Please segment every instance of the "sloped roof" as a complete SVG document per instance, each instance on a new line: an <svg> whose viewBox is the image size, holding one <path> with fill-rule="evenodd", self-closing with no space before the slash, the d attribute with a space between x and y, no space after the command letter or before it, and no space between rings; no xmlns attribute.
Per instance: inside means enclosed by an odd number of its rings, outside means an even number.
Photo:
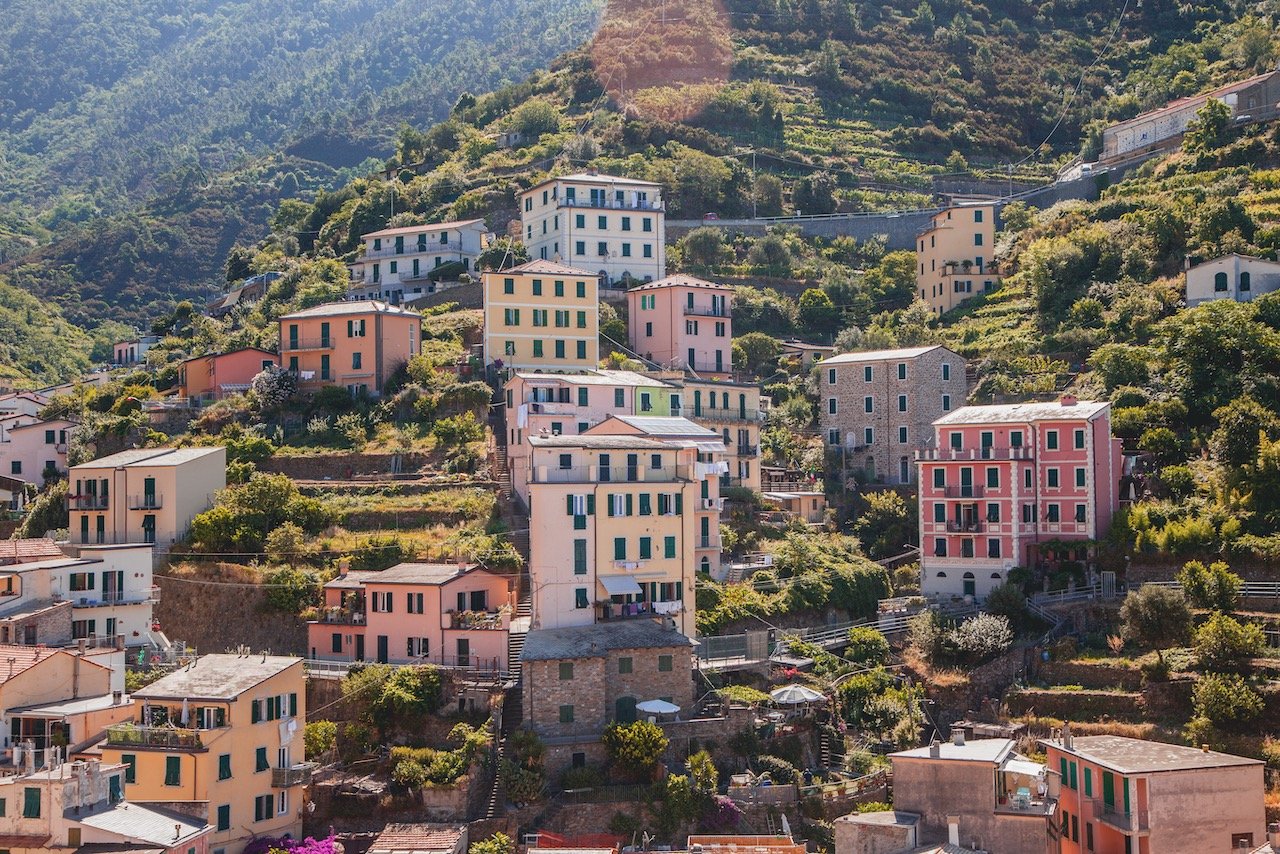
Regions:
<svg viewBox="0 0 1280 854"><path fill-rule="evenodd" d="M602 657L612 650L683 647L695 646L695 642L675 629L667 628L657 621L639 619L570 627L534 630L527 633L521 657L524 661Z"/></svg>
<svg viewBox="0 0 1280 854"><path fill-rule="evenodd" d="M0 565L33 562L59 558L65 556L57 545L51 538L26 538L22 539L0 540Z"/></svg>
<svg viewBox="0 0 1280 854"><path fill-rule="evenodd" d="M600 424L606 424L611 420L616 420L634 428L649 436L675 436L719 439L721 435L682 416L640 416L611 414ZM589 429L587 435L595 435L590 432L601 425L598 424Z"/></svg>
<svg viewBox="0 0 1280 854"><path fill-rule="evenodd" d="M436 232L444 230L461 228L478 223L482 225L486 222L482 218L473 218L471 219L425 224L384 229L378 231L361 234L361 240L372 238L417 233Z"/></svg>
<svg viewBox="0 0 1280 854"><path fill-rule="evenodd" d="M1041 743L1079 756L1123 774L1136 774L1263 764L1261 760L1176 744L1110 735L1072 737L1072 748L1065 748L1060 740L1041 739Z"/></svg>
<svg viewBox="0 0 1280 854"><path fill-rule="evenodd" d="M551 275L560 275L584 278L598 278L599 274L551 261L540 259L535 259L505 270L492 272L492 276L500 276L506 274L526 274L539 273Z"/></svg>
<svg viewBox="0 0 1280 854"><path fill-rule="evenodd" d="M126 801L103 807L98 805L89 815L81 814L76 819L82 824L123 838L128 841L168 848L200 834L209 828L207 823L197 821L190 816L155 806L132 803Z"/></svg>
<svg viewBox="0 0 1280 854"><path fill-rule="evenodd" d="M49 648L7 644L0 646L0 668L0 684L18 676L47 659L58 654L62 651Z"/></svg>
<svg viewBox="0 0 1280 854"><path fill-rule="evenodd" d="M1014 743L1012 739L999 738L995 739L968 739L962 744L958 745L950 741L938 743L939 757L930 756L930 746L889 754L889 759L925 759L959 761L973 761L993 764L998 764L1013 751Z"/></svg>
<svg viewBox="0 0 1280 854"><path fill-rule="evenodd" d="M674 287L686 287L731 292L735 289L731 286L712 282L685 274L676 274L654 281L638 285L629 289L628 293Z"/></svg>
<svg viewBox="0 0 1280 854"><path fill-rule="evenodd" d="M819 364L825 366L852 363L873 362L916 358L937 349L947 349L939 345L932 345L919 347L864 351L839 354L823 360Z"/></svg>
<svg viewBox="0 0 1280 854"><path fill-rule="evenodd" d="M400 852L446 852L454 850L459 844L466 830L465 826L459 825L431 824L388 824L373 842L368 851L372 854L396 854Z"/></svg>
<svg viewBox="0 0 1280 854"><path fill-rule="evenodd" d="M202 655L189 665L173 672L134 693L135 699L234 699L255 686L301 662L300 658L290 656L218 654Z"/></svg>
<svg viewBox="0 0 1280 854"><path fill-rule="evenodd" d="M638 450L671 450L673 446L660 441L640 436L620 435L579 435L575 436L557 435L537 435L526 438L532 447L563 448Z"/></svg>
<svg viewBox="0 0 1280 854"><path fill-rule="evenodd" d="M1028 423L1040 421L1088 419L1108 408L1110 404L1104 401L1079 401L1070 405L1056 402L1037 402L997 405L979 405L965 406L951 412L934 421L934 425L959 425L993 423Z"/></svg>
<svg viewBox="0 0 1280 854"><path fill-rule="evenodd" d="M374 313L400 316L421 317L420 312L400 306L396 306L380 300L354 300L352 301L327 303L298 311L281 316L281 320L310 318L315 317L330 317Z"/></svg>

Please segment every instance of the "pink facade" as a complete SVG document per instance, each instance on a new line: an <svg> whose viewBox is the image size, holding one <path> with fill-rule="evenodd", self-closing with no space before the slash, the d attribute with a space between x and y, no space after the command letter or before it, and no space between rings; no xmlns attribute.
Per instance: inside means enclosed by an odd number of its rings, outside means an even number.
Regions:
<svg viewBox="0 0 1280 854"><path fill-rule="evenodd" d="M633 350L648 360L664 368L691 371L701 376L725 378L731 373L732 322L731 317L733 288L684 275L676 275L630 289L627 293L628 307L628 332Z"/></svg>
<svg viewBox="0 0 1280 854"><path fill-rule="evenodd" d="M41 486L45 479L45 473L50 471L59 477L67 473L67 454L69 439L75 428L75 423L60 419L45 422L32 418L21 416L6 420L8 425L0 430L0 474Z"/></svg>
<svg viewBox="0 0 1280 854"><path fill-rule="evenodd" d="M181 364L179 378L181 397L214 400L232 394L241 394L247 391L254 377L268 367L279 365L279 356L271 351L251 347L224 353L205 355L186 360Z"/></svg>
<svg viewBox="0 0 1280 854"><path fill-rule="evenodd" d="M324 586L325 604L319 619L308 624L310 658L335 661L420 662L448 666L505 672L508 668L508 638L516 602L510 578L473 565L405 563L383 571L348 571Z"/></svg>
<svg viewBox="0 0 1280 854"><path fill-rule="evenodd" d="M1121 470L1121 442L1110 434L1109 403L1085 402L1066 396L1061 402L964 407L935 421L935 447L918 452L923 594L983 597L1006 580L1012 567L1033 566L1046 559L1053 543L1097 540L1106 535L1119 501L1118 482ZM1084 560L1083 548L1074 557Z"/></svg>

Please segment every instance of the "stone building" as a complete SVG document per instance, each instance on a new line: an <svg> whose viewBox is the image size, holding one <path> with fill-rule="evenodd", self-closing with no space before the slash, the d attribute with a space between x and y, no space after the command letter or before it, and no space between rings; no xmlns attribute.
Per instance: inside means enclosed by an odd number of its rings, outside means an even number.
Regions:
<svg viewBox="0 0 1280 854"><path fill-rule="evenodd" d="M963 406L968 392L965 361L960 355L940 345L900 349L846 353L819 362L819 422L827 447L841 451L844 471L857 472L868 482L904 484L915 483L915 452L932 446L934 433L931 423L948 412Z"/></svg>

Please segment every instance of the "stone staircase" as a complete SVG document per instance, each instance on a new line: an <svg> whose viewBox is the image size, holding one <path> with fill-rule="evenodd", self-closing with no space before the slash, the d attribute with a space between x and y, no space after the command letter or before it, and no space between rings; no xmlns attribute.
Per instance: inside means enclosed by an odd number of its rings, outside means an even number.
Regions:
<svg viewBox="0 0 1280 854"><path fill-rule="evenodd" d="M831 736L829 730L825 727L820 727L819 754L821 767L829 770L832 766L832 751Z"/></svg>

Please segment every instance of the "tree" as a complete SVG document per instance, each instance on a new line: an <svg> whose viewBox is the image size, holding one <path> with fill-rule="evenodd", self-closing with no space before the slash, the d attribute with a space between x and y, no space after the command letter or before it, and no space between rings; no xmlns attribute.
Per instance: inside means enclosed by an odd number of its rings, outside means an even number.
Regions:
<svg viewBox="0 0 1280 854"><path fill-rule="evenodd" d="M829 172L819 172L800 179L794 184L792 196L794 205L798 213L809 215L827 214L835 212L837 205L835 194L836 180Z"/></svg>
<svg viewBox="0 0 1280 854"><path fill-rule="evenodd" d="M712 227L700 227L690 231L680 241L681 251L686 264L708 270L718 265L725 251L722 230Z"/></svg>
<svg viewBox="0 0 1280 854"><path fill-rule="evenodd" d="M511 115L509 120L511 130L521 134L524 144L536 143L542 135L558 131L560 126L560 112L553 104L541 98L527 101L516 109Z"/></svg>
<svg viewBox="0 0 1280 854"><path fill-rule="evenodd" d="M1222 612L1231 612L1234 608L1243 582L1240 576L1232 572L1227 564L1221 561L1215 562L1207 567L1200 561L1188 561L1177 574L1177 580L1187 598L1194 607Z"/></svg>
<svg viewBox="0 0 1280 854"><path fill-rule="evenodd" d="M1249 622L1243 623L1223 613L1215 613L1198 628L1195 635L1195 652L1201 666L1216 671L1226 671L1238 668L1244 661L1260 654L1265 647L1265 638L1263 632L1256 624Z"/></svg>
<svg viewBox="0 0 1280 854"><path fill-rule="evenodd" d="M686 768L690 782L695 792L704 795L714 794L717 789L718 781L718 771L711 755L705 750L700 750L690 755L686 761Z"/></svg>
<svg viewBox="0 0 1280 854"><path fill-rule="evenodd" d="M781 180L773 175L762 173L755 178L752 189L752 195L755 207L755 215L765 217L780 216L783 212L784 188Z"/></svg>
<svg viewBox="0 0 1280 854"><path fill-rule="evenodd" d="M1258 455L1261 436L1265 435L1269 437L1275 434L1280 424L1274 414L1250 397L1241 397L1214 411L1213 416L1218 425L1210 437L1210 452L1214 459L1225 466L1239 468L1254 462Z"/></svg>
<svg viewBox="0 0 1280 854"><path fill-rule="evenodd" d="M1005 617L1017 632L1026 627L1030 620L1030 613L1024 592L1016 583L1006 582L992 590L985 603L986 610L990 613Z"/></svg>
<svg viewBox="0 0 1280 854"><path fill-rule="evenodd" d="M499 271L523 264L529 260L528 252L523 243L513 238L503 237L495 240L480 254L477 260L477 266L482 270Z"/></svg>
<svg viewBox="0 0 1280 854"><path fill-rule="evenodd" d="M515 847L510 837L503 833L497 832L487 838L473 842L468 846L468 854L514 854Z"/></svg>
<svg viewBox="0 0 1280 854"><path fill-rule="evenodd" d="M343 698L354 698L361 719L378 729L380 740L384 741L392 725L410 732L420 730L427 716L436 711L442 699L440 675L431 665L406 666L393 669L389 665L377 664L352 668L342 683Z"/></svg>
<svg viewBox="0 0 1280 854"><path fill-rule="evenodd" d="M1207 153L1222 147L1228 140L1228 132L1231 121L1231 109L1224 101L1210 97L1198 111L1185 132L1183 144L1184 150L1191 153Z"/></svg>
<svg viewBox="0 0 1280 854"><path fill-rule="evenodd" d="M1208 674L1198 679L1193 690L1193 707L1198 717L1202 717L1219 726L1253 719L1262 712L1264 705L1262 697L1238 674Z"/></svg>
<svg viewBox="0 0 1280 854"><path fill-rule="evenodd" d="M262 552L267 534L290 520L312 536L328 523L329 515L319 500L302 495L293 481L285 475L255 473L247 483L230 487L220 492L213 508L197 515L191 523L190 540L199 547L209 552Z"/></svg>
<svg viewBox="0 0 1280 854"><path fill-rule="evenodd" d="M1184 644L1191 636L1191 613L1184 595L1179 591L1163 587L1148 585L1128 593L1121 607L1121 634L1127 640L1148 648L1154 648L1159 656L1164 648Z"/></svg>
<svg viewBox="0 0 1280 854"><path fill-rule="evenodd" d="M825 291L815 288L809 288L802 293L798 301L798 315L800 323L805 332L825 338L834 334L839 323L840 316L830 297Z"/></svg>
<svg viewBox="0 0 1280 854"><path fill-rule="evenodd" d="M768 234L754 241L748 253L748 262L754 267L769 275L780 277L785 277L790 274L792 262L791 252L783 238L776 234Z"/></svg>
<svg viewBox="0 0 1280 854"><path fill-rule="evenodd" d="M280 407L296 394L298 386L297 377L295 373L278 365L269 365L251 380L251 391L263 409L268 410Z"/></svg>
<svg viewBox="0 0 1280 854"><path fill-rule="evenodd" d="M67 499L68 480L56 480L46 484L45 489L28 504L26 513L15 535L22 538L37 538L46 536L49 532L67 530L69 523Z"/></svg>
<svg viewBox="0 0 1280 854"><path fill-rule="evenodd" d="M980 613L965 620L946 634L947 645L952 647L959 658L971 664L977 664L1002 653L1009 648L1013 640L1013 632L1008 618L1002 615Z"/></svg>
<svg viewBox="0 0 1280 854"><path fill-rule="evenodd" d="M890 648L888 642L882 633L869 627L857 626L848 629L848 645L845 650L843 657L847 660L866 666L881 665L887 662L890 652Z"/></svg>
<svg viewBox="0 0 1280 854"><path fill-rule="evenodd" d="M661 727L647 721L637 721L630 724L615 723L606 728L602 738L608 757L622 775L633 780L645 779L667 751L668 740Z"/></svg>
<svg viewBox="0 0 1280 854"><path fill-rule="evenodd" d="M908 503L897 491L865 492L862 497L865 507L853 522L853 531L860 539L872 559L881 559L894 556L902 552L904 544L909 542L917 533L917 508L915 502Z"/></svg>
<svg viewBox="0 0 1280 854"><path fill-rule="evenodd" d="M772 373L781 350L781 346L776 338L761 332L751 332L732 339L733 362L741 368L757 375Z"/></svg>
<svg viewBox="0 0 1280 854"><path fill-rule="evenodd" d="M307 723L304 730L304 741L305 757L309 760L326 754L336 746L337 726L335 722L327 720L315 720Z"/></svg>

